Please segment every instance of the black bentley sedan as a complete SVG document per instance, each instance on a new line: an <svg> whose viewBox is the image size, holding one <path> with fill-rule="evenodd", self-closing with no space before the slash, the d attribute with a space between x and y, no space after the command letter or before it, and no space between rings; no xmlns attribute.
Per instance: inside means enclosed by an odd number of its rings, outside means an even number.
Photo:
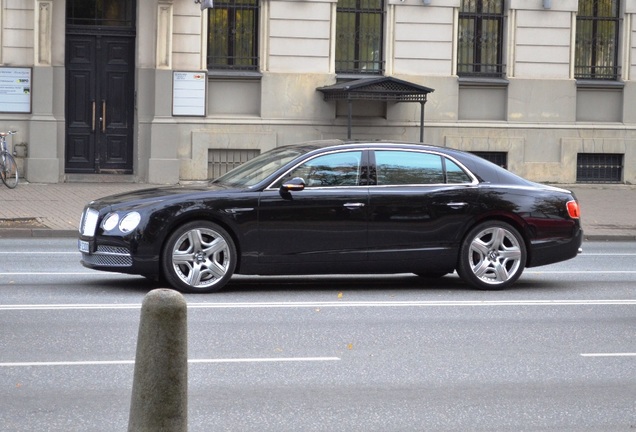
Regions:
<svg viewBox="0 0 636 432"><path fill-rule="evenodd" d="M92 269L135 274L165 281L182 292L210 292L220 290L234 274L267 275L413 273L426 277L440 277L456 271L467 284L479 289L504 289L514 283L525 269L571 259L579 253L583 236L576 197L569 191L528 181L473 154L437 146L391 142L349 142L333 140L310 142L276 148L203 185L160 187L102 198L89 203L81 216L79 246L83 265Z"/></svg>

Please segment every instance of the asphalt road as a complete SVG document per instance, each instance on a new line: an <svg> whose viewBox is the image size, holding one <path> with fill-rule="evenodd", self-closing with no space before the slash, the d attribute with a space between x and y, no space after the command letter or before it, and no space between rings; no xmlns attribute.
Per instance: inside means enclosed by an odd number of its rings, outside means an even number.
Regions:
<svg viewBox="0 0 636 432"><path fill-rule="evenodd" d="M567 263L527 270L513 289L501 292L472 291L453 275L432 282L414 276L283 278L236 277L222 294L187 295L189 338L189 431L634 431L636 420L636 243L584 243L584 253ZM0 431L110 431L127 429L140 305L146 293L157 286L140 277L94 272L80 267L73 239L0 240Z"/></svg>

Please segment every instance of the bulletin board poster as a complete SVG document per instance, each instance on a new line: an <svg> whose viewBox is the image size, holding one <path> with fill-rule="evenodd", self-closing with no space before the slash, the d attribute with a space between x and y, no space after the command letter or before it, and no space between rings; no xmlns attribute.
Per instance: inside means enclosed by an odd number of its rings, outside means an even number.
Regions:
<svg viewBox="0 0 636 432"><path fill-rule="evenodd" d="M206 116L207 75L206 72L201 72L173 71L173 97L172 110L173 116Z"/></svg>
<svg viewBox="0 0 636 432"><path fill-rule="evenodd" d="M5 113L31 113L31 106L32 68L6 67L0 67L0 112Z"/></svg>

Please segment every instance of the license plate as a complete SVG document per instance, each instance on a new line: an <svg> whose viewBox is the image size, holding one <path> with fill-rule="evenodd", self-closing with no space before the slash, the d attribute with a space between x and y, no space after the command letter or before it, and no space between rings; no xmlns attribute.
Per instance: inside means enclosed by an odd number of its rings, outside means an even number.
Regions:
<svg viewBox="0 0 636 432"><path fill-rule="evenodd" d="M86 253L90 253L90 249L89 242L81 240L78 240L78 248L80 252Z"/></svg>

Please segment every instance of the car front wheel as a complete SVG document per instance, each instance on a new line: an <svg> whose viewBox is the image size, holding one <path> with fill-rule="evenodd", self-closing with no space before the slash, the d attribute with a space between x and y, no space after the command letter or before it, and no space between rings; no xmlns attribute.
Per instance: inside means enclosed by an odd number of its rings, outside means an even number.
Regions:
<svg viewBox="0 0 636 432"><path fill-rule="evenodd" d="M205 221L193 221L185 224L173 232L168 239L162 253L162 264L165 277L168 283L181 292L199 293L219 291L232 276L236 265L237 257L236 249L231 237L224 229L216 224Z"/></svg>
<svg viewBox="0 0 636 432"><path fill-rule="evenodd" d="M470 231L465 238L461 247L457 271L461 278L467 283L478 289L491 290L497 290L504 289L512 285L520 276L525 268L527 253L524 240L516 229L509 224L499 221L491 221L480 224Z"/></svg>

